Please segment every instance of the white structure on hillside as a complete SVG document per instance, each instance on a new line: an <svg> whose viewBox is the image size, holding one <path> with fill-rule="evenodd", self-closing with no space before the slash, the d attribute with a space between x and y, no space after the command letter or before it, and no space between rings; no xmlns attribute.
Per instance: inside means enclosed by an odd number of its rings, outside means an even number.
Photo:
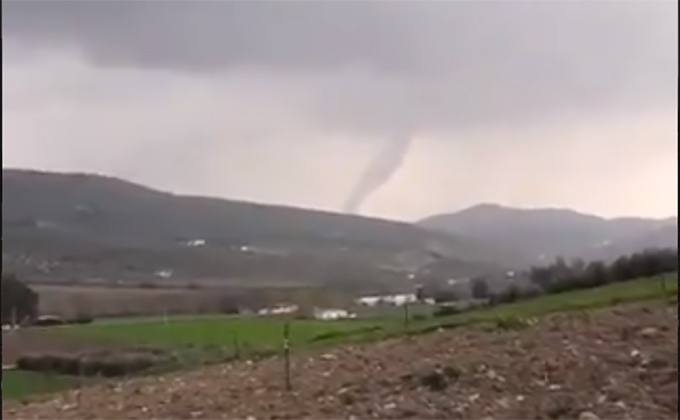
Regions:
<svg viewBox="0 0 680 420"><path fill-rule="evenodd" d="M333 320L342 319L355 318L357 314L355 314L343 309L326 309L314 308L314 318L322 320Z"/></svg>
<svg viewBox="0 0 680 420"><path fill-rule="evenodd" d="M450 286L459 285L464 284L469 282L471 280L468 278L450 278L447 280L447 284Z"/></svg>
<svg viewBox="0 0 680 420"><path fill-rule="evenodd" d="M206 245L206 240L202 239L193 239L186 242L186 245L190 247L201 247Z"/></svg>
<svg viewBox="0 0 680 420"><path fill-rule="evenodd" d="M408 294L399 294L379 296L367 296L359 298L355 301L360 305L367 306L376 306L382 304L392 305L397 306L401 306L405 304L413 303L417 302L417 298L415 294L412 293Z"/></svg>
<svg viewBox="0 0 680 420"><path fill-rule="evenodd" d="M263 308L258 311L258 315L275 315L290 314L295 313L298 309L298 305L279 305L272 308Z"/></svg>
<svg viewBox="0 0 680 420"><path fill-rule="evenodd" d="M154 273L155 275L156 276L165 279L172 277L173 271L168 269L163 269L165 270L159 270Z"/></svg>

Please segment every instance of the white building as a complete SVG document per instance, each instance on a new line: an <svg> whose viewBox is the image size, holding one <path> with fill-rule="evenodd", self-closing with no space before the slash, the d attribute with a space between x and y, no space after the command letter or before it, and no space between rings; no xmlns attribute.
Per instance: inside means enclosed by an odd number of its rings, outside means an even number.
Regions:
<svg viewBox="0 0 680 420"><path fill-rule="evenodd" d="M203 239L193 239L186 242L186 245L190 247L201 247L206 245L206 241Z"/></svg>
<svg viewBox="0 0 680 420"><path fill-rule="evenodd" d="M298 305L281 305L271 308L263 308L258 311L258 315L275 315L290 314L295 313L298 309Z"/></svg>
<svg viewBox="0 0 680 420"><path fill-rule="evenodd" d="M154 273L155 275L156 276L165 279L172 277L173 271L171 270L167 270L163 269L165 270L159 270Z"/></svg>
<svg viewBox="0 0 680 420"><path fill-rule="evenodd" d="M417 302L417 298L415 294L412 293L408 294L399 294L379 296L368 296L359 298L355 301L360 305L367 306L376 306L380 304L386 304L390 305L401 306L405 304L413 303Z"/></svg>
<svg viewBox="0 0 680 420"><path fill-rule="evenodd" d="M314 308L314 318L322 320L333 320L342 319L355 318L357 314L350 313L349 311L342 309L326 309Z"/></svg>

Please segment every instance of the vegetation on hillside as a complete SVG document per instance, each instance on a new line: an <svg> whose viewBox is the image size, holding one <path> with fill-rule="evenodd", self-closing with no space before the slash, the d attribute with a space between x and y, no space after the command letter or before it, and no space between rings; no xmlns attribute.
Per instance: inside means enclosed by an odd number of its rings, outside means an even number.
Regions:
<svg viewBox="0 0 680 420"><path fill-rule="evenodd" d="M587 264L580 260L576 260L569 264L562 259L557 259L554 264L543 267L535 267L531 269L530 274L531 281L547 292L558 292L575 289L591 287L619 281L624 281L637 278L653 276L664 273L674 272L678 270L678 249L652 249L620 257L610 264L598 261Z"/></svg>
<svg viewBox="0 0 680 420"><path fill-rule="evenodd" d="M3 265L20 274L47 281L61 278L90 277L129 283L154 280L163 284L153 273L160 268L172 269L174 278L248 279L250 284L291 283L341 285L350 288L405 282L406 275L383 267L401 266L401 257L408 256L408 265L427 263L429 252L433 250L445 256L455 256L463 262L451 268L463 275L477 274L494 265L496 254L465 239L405 223L296 208L258 204L202 197L180 196L154 190L119 179L90 175L63 174L4 169L3 174ZM189 241L199 239L205 242L200 246L188 246Z"/></svg>
<svg viewBox="0 0 680 420"><path fill-rule="evenodd" d="M412 332L425 332L440 328L455 328L465 325L483 323L502 324L508 320L516 321L523 326L528 326L531 318L557 312L565 312L592 309L627 303L671 299L677 299L678 287L678 273L672 273L652 277L648 277L622 282L608 284L597 287L578 290L573 290L550 294L529 299L520 300L479 308L431 320L426 320L414 326Z"/></svg>
<svg viewBox="0 0 680 420"><path fill-rule="evenodd" d="M508 279L509 283L503 291L498 293L491 293L483 286L484 282L483 278L477 278L472 281L472 295L476 298L489 298L492 304L510 302L521 299L531 298L538 295L559 293L567 291L592 288L612 283L627 281L644 277L651 277L678 271L678 249L651 249L621 257L610 263L595 261L586 263L579 259L568 262L559 257L554 263L541 267L532 267L528 272L519 273L517 277L527 277L530 281L533 287L523 287Z"/></svg>

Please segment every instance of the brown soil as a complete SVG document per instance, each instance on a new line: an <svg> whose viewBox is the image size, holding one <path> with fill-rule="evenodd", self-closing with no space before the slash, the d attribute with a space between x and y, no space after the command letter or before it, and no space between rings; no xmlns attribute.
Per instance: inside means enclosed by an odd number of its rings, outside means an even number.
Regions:
<svg viewBox="0 0 680 420"><path fill-rule="evenodd" d="M73 338L60 337L59 334L53 334L43 329L38 329L26 328L2 333L2 361L3 365L14 365L20 356L30 353L41 353L45 352L58 353L75 353L83 351L101 349L110 347L103 344L99 344ZM48 328L59 328L57 327L45 327Z"/></svg>
<svg viewBox="0 0 680 420"><path fill-rule="evenodd" d="M338 291L320 288L300 287L249 287L241 287L223 283L220 288L208 285L201 289L168 288L156 283L153 288L46 285L31 285L39 295L39 312L43 314L58 315L64 318L72 318L82 313L97 318L116 316L147 316L169 314L221 313L224 309L225 299L233 298L232 294L237 294L239 303L247 307L255 307L268 306L282 302L294 302L303 306L314 305L332 307L345 306L353 301L350 296Z"/></svg>
<svg viewBox="0 0 680 420"><path fill-rule="evenodd" d="M174 289L158 287L154 288L131 288L60 286L36 285L32 288L39 294L40 313L45 314L58 315L65 318L71 318L81 314L97 317L115 316L156 315L179 313L219 312L222 292L217 291L191 290L178 288Z"/></svg>
<svg viewBox="0 0 680 420"><path fill-rule="evenodd" d="M36 327L24 328L13 331L2 331L2 365L14 365L20 357L27 355L47 354L60 355L90 354L100 351L108 351L127 352L131 350L142 348L142 346L134 346L124 343L107 343L85 338L60 334L58 330L59 326L52 327Z"/></svg>
<svg viewBox="0 0 680 420"><path fill-rule="evenodd" d="M293 391L286 392L283 386L283 363L279 357L256 363L241 362L151 378L143 378L102 385L49 397L26 404L3 404L3 417L8 418L261 418L291 419L296 418L498 418L518 419L581 418L678 419L677 307L649 304L644 306L636 305L584 313L554 315L540 320L536 325L518 330L486 330L480 327L440 332L364 345L339 347L327 353L298 352L292 357Z"/></svg>

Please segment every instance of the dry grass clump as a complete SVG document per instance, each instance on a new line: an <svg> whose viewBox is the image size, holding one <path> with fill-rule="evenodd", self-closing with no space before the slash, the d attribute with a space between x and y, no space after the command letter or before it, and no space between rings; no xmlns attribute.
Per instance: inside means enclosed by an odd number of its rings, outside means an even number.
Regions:
<svg viewBox="0 0 680 420"><path fill-rule="evenodd" d="M86 353L75 354L55 353L37 353L27 354L17 359L17 368L24 370L56 373L67 375L100 376L109 377L126 375L143 371L155 366L171 362L171 357L158 351L134 349L134 350L97 351Z"/></svg>

